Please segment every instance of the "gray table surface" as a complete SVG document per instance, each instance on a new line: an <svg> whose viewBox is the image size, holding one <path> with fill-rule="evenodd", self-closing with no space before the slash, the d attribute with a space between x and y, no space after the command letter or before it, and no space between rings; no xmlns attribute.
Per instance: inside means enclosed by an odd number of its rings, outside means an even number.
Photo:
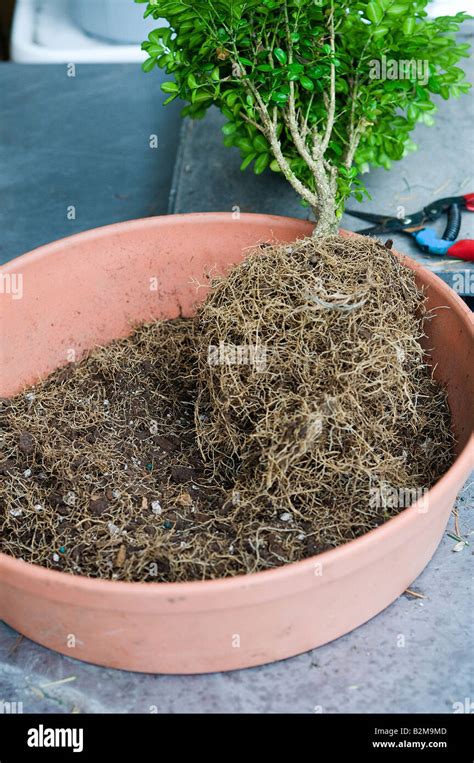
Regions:
<svg viewBox="0 0 474 763"><path fill-rule="evenodd" d="M176 101L163 108L162 103L166 97L158 85L165 77L161 70L145 76L138 65L76 65L74 78L66 65L32 65L1 63L0 72L0 264L43 244L90 228L130 219L166 213L179 136L179 105ZM150 147L150 136L157 135L158 148ZM71 219L70 207L75 207L75 219Z"/></svg>
<svg viewBox="0 0 474 763"><path fill-rule="evenodd" d="M425 598L404 595L374 619L338 640L303 655L271 665L231 673L196 676L143 675L92 666L55 653L22 637L0 622L0 701L22 702L24 712L191 712L195 713L350 712L453 712L453 705L473 697L472 644L473 636L471 580L474 541L473 488L465 486L457 501L462 536L471 544L454 553L455 541L446 533L433 559L412 587ZM0 90L8 89L0 131L0 220L2 227L0 262L43 243L97 225L166 211L177 137L177 110L168 111L163 122L158 84L131 66L78 67L75 83L66 82L64 67L1 65ZM212 113L202 122L185 125L170 201L171 211L230 210L235 203L243 210L305 216L305 211L278 178L269 174L256 178L250 173L240 174L237 152L221 148L217 114ZM422 133L422 150L399 164L390 175L382 171L371 172L372 208L389 211L404 201L415 209L435 196L467 191L467 165L458 158L460 141L468 126L462 108L449 103L440 108L438 127ZM68 221L63 210L72 203L77 209L76 221ZM156 132L163 150L149 149L147 141ZM412 251L403 237L403 248Z"/></svg>

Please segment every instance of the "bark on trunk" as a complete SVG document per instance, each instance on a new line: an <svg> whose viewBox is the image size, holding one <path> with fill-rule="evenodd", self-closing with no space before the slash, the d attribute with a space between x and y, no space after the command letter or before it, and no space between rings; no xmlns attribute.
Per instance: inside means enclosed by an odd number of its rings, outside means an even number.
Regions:
<svg viewBox="0 0 474 763"><path fill-rule="evenodd" d="M326 202L322 208L312 208L316 219L316 224L312 234L313 237L324 237L337 234L338 233L339 225L336 215L336 209L334 201L325 200Z"/></svg>

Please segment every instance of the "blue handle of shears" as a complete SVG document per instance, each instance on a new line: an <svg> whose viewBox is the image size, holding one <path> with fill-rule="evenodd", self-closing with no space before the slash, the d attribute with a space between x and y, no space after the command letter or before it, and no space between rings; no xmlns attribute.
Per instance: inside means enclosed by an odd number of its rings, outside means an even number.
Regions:
<svg viewBox="0 0 474 763"><path fill-rule="evenodd" d="M447 240L439 238L434 230L429 228L425 228L412 234L421 250L429 252L430 254L445 255L453 244L453 240Z"/></svg>

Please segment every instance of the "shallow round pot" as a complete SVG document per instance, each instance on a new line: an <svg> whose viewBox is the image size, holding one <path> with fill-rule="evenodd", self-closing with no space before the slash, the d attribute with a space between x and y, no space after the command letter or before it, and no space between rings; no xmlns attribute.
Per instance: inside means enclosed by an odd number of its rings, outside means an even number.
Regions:
<svg viewBox="0 0 474 763"><path fill-rule="evenodd" d="M471 313L457 295L437 277L408 259L404 260L427 291L430 308L443 307L428 325L430 349L437 377L446 383L458 444L456 461L420 504L416 504L357 540L309 559L267 571L220 580L183 583L132 583L91 579L50 570L0 554L0 618L29 638L66 655L107 666L145 672L192 673L235 669L261 664L298 654L343 635L383 610L411 584L433 555L444 530L457 493L469 472L469 437L472 430L472 409L467 405L473 394L469 357L472 349ZM166 216L122 223L76 235L40 248L13 261L3 268L0 396L11 396L71 359L70 350L74 349L78 359L85 350L128 334L135 323L192 314L194 302L204 297L204 290L197 291L192 279L203 281L204 272L214 267L222 271L245 257L245 247L274 238L286 242L311 233L311 223L289 218L244 214L237 220L225 213Z"/></svg>

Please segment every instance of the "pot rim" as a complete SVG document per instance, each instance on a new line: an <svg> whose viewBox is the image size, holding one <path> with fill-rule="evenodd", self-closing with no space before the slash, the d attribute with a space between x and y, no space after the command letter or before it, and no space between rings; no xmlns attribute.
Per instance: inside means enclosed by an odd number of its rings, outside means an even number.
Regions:
<svg viewBox="0 0 474 763"><path fill-rule="evenodd" d="M157 582L106 580L46 568L0 552L0 570L11 574L13 580L27 574L35 578L36 582L51 588L55 586L67 588L72 586L83 593L106 593L117 596L137 594L153 597L160 595L167 597L174 594L191 597L195 593L217 593L221 590L230 594L234 591L254 584L263 585L271 581L277 582L314 572L314 563L320 563L327 569L359 553L363 559L364 553L378 544L383 554L384 541L406 525L413 523L417 515L424 512L422 501L417 501L410 506L372 530L335 548L330 549L308 558L265 570L221 578L180 582ZM171 218L183 224L199 224L229 222L229 212L198 212L133 219L91 229L48 243L17 257L0 267L0 272L16 271L19 264L24 265L46 257L63 247L65 242L87 241L134 228L158 227ZM461 473L466 479L472 468L472 451L474 447L474 436L472 433L464 447L450 467L430 489L423 500L442 500L442 495L456 489ZM426 284L435 284L440 292L447 297L448 302L454 302L458 311L474 326L474 318L466 304L443 280L408 256L394 251L404 264L422 275ZM314 227L313 222L297 218L256 213L242 213L238 222L267 223L273 221L279 227L282 223L300 230L305 226L309 231ZM352 232L341 230L342 235L352 235Z"/></svg>

